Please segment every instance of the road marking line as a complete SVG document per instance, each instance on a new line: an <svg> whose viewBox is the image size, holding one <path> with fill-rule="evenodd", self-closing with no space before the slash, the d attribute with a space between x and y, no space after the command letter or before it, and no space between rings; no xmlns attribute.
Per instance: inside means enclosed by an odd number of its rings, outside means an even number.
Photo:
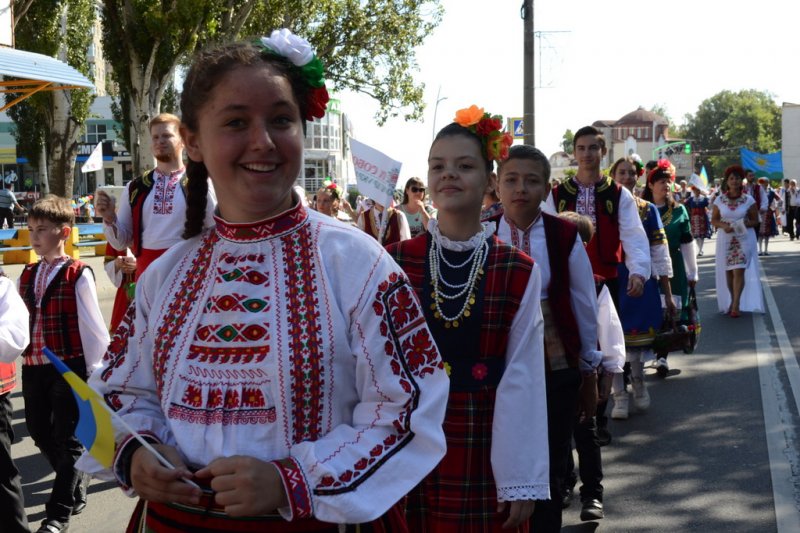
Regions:
<svg viewBox="0 0 800 533"><path fill-rule="evenodd" d="M770 336L763 313L752 313L754 332L764 419L777 529L778 533L800 532L800 508L798 508L798 496L795 491L798 481L793 474L793 463L797 463L798 451L794 444L792 418L785 391L778 374L777 359L773 354ZM797 367L797 362L788 340L776 305L764 273L762 271L762 285L787 371L792 363ZM790 377L790 385L796 404L798 396L797 387ZM783 338L777 333L778 329L782 332Z"/></svg>
<svg viewBox="0 0 800 533"><path fill-rule="evenodd" d="M800 365L798 365L797 358L787 334L777 305L767 279L765 271L762 269L761 274L764 296L772 322L773 326L793 395L795 403L796 412L800 414Z"/></svg>

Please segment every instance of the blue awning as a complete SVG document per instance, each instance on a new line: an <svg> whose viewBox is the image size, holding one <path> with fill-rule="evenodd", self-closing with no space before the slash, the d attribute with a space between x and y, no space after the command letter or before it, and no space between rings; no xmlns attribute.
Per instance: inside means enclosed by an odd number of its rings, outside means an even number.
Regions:
<svg viewBox="0 0 800 533"><path fill-rule="evenodd" d="M20 93L19 97L2 107L1 112L36 92L43 91L84 88L95 89L94 84L85 76L73 67L52 57L22 50L0 47L0 73L5 79L0 82L0 93Z"/></svg>

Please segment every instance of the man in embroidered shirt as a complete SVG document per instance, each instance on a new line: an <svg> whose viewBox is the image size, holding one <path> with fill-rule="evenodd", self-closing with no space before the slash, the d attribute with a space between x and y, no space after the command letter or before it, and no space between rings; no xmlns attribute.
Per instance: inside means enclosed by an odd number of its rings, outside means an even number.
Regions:
<svg viewBox="0 0 800 533"><path fill-rule="evenodd" d="M603 277L615 301L617 294L617 267L623 260L631 273L626 291L631 297L642 295L644 281L650 276L649 242L639 219L636 204L630 192L603 175L600 169L601 162L607 151L602 133L591 125L579 129L573 140L574 153L579 162L576 176L553 188L547 200L548 208L557 212L574 211L590 217L596 229L593 239L588 243L587 248L594 274Z"/></svg>
<svg viewBox="0 0 800 533"><path fill-rule="evenodd" d="M187 181L183 160L183 144L179 133L180 119L174 115L163 113L153 118L150 123L153 152L156 162L156 168L143 176L131 181L123 191L116 213L113 199L103 191L97 191L95 205L97 215L103 218L105 235L109 243L118 250L130 248L137 260L137 279L148 265L173 245L181 241L185 223ZM206 208L206 227L213 224L212 213L217 201L210 181Z"/></svg>

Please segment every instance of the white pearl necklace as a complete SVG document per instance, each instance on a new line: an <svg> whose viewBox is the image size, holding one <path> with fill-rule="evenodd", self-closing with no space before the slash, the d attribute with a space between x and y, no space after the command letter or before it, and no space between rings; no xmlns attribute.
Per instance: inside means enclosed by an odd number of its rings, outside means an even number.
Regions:
<svg viewBox="0 0 800 533"><path fill-rule="evenodd" d="M483 272L483 264L488 254L489 245L485 237L481 244L475 247L469 257L459 265L455 265L446 260L442 251L442 247L437 235L433 235L429 257L431 282L433 289L431 309L435 311L434 317L445 321L445 328L459 327L459 320L463 317L470 317L470 308L475 302L475 291L478 282ZM440 266L441 262L453 269L458 269L469 265L470 271L466 281L462 283L451 283L443 278ZM440 305L446 300L453 301L463 297L464 301L459 312L451 317L446 315ZM458 292L451 294L446 293L444 287Z"/></svg>

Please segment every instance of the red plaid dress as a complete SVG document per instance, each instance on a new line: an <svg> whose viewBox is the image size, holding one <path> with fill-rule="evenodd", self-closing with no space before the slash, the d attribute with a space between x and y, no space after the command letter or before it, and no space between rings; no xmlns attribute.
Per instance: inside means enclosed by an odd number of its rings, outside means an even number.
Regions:
<svg viewBox="0 0 800 533"><path fill-rule="evenodd" d="M421 300L427 321L450 375L451 385L444 425L447 447L447 455L428 477L408 497L407 516L410 530L417 532L480 532L499 531L506 517L496 512L498 495L492 470L490 455L496 389L503 372L510 328L526 288L532 269L532 260L514 248L492 237L479 289L471 315L457 328L447 328L433 316L428 256L430 236L425 234L389 247L389 251L406 273ZM455 313L445 308L446 315Z"/></svg>

